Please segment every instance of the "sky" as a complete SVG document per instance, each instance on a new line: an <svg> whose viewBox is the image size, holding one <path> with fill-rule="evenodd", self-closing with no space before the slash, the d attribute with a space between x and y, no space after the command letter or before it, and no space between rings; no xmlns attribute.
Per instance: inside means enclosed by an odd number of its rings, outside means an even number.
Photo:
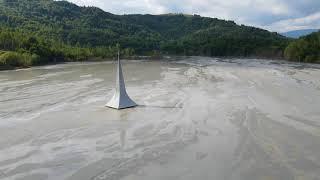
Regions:
<svg viewBox="0 0 320 180"><path fill-rule="evenodd" d="M203 16L220 18L221 19L232 20L239 24L255 26L276 32L284 32L303 29L320 29L320 0L67 0L82 6L95 6L112 13L117 14L158 14L173 13L196 14Z"/></svg>

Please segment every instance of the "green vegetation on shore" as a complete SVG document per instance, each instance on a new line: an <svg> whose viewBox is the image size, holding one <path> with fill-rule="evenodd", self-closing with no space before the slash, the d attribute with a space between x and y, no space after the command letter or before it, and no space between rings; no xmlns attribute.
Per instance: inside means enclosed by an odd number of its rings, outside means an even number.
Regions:
<svg viewBox="0 0 320 180"><path fill-rule="evenodd" d="M299 38L299 39L292 42L291 42L285 50L285 55L286 59L294 61L304 62L313 63L320 63L320 30L319 32L313 33L304 37Z"/></svg>
<svg viewBox="0 0 320 180"><path fill-rule="evenodd" d="M95 58L111 58L115 56L117 49L115 45L119 43L123 47L122 56L147 55L151 56L168 55L191 55L214 56L229 56L282 58L285 49L291 40L278 34L257 28L236 24L232 21L228 21L194 15L173 14L157 15L116 15L105 12L95 7L81 7L65 1L41 0L0 0L0 68L21 67L68 61L80 61ZM288 49L288 58L294 60L295 56L291 56Z"/></svg>
<svg viewBox="0 0 320 180"><path fill-rule="evenodd" d="M44 37L33 35L29 33L24 33L11 28L2 28L0 31L0 66L4 67L3 69L9 69L15 67L29 67L29 66L45 64L56 62L73 61L78 61L87 60L91 58L113 58L117 52L118 48L115 46L110 46L82 47L78 44L73 46L62 42L51 39L45 39ZM124 57L129 57L134 55L134 50L130 48L124 48L121 52Z"/></svg>

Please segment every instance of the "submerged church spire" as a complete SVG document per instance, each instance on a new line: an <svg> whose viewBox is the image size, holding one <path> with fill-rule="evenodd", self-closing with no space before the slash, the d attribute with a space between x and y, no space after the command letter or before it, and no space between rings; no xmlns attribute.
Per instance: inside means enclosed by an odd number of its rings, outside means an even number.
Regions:
<svg viewBox="0 0 320 180"><path fill-rule="evenodd" d="M116 84L115 93L111 100L106 104L106 107L108 107L116 109L123 109L137 106L137 105L128 95L126 91L125 83L123 75L121 62L120 59L120 53L118 50L118 56L117 71L117 75Z"/></svg>

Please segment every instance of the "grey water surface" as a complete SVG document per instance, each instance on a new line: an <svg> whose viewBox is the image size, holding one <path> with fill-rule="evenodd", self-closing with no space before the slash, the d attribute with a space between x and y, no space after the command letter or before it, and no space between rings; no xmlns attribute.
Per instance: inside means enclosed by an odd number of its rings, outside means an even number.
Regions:
<svg viewBox="0 0 320 180"><path fill-rule="evenodd" d="M196 57L188 57L173 61L122 61L129 95L141 106L120 111L105 108L104 104L112 97L115 80L115 62L89 63L74 63L40 67L21 70L0 72L0 179L10 180L144 180L320 180L320 69L319 65L297 64L268 60L242 59L220 59Z"/></svg>

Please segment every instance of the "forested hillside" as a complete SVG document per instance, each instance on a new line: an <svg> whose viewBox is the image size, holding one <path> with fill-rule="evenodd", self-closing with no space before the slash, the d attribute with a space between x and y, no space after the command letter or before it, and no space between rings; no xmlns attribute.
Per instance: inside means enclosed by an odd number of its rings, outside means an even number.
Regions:
<svg viewBox="0 0 320 180"><path fill-rule="evenodd" d="M186 55L227 56L249 56L272 57L282 57L284 48L288 45L289 40L281 35L257 28L245 26L240 26L231 21L226 21L213 18L201 17L197 15L170 14L160 15L113 15L95 7L80 7L74 4L64 1L42 0L0 0L0 65L18 66L70 60L85 60L91 57L112 57L116 51L115 45L119 43L123 48L122 54L126 56L139 55L154 55L163 54Z"/></svg>
<svg viewBox="0 0 320 180"><path fill-rule="evenodd" d="M289 60L302 62L315 63L320 63L320 30L319 32L313 33L307 36L299 38L299 39L295 41L290 43L288 47L285 50L285 57Z"/></svg>

